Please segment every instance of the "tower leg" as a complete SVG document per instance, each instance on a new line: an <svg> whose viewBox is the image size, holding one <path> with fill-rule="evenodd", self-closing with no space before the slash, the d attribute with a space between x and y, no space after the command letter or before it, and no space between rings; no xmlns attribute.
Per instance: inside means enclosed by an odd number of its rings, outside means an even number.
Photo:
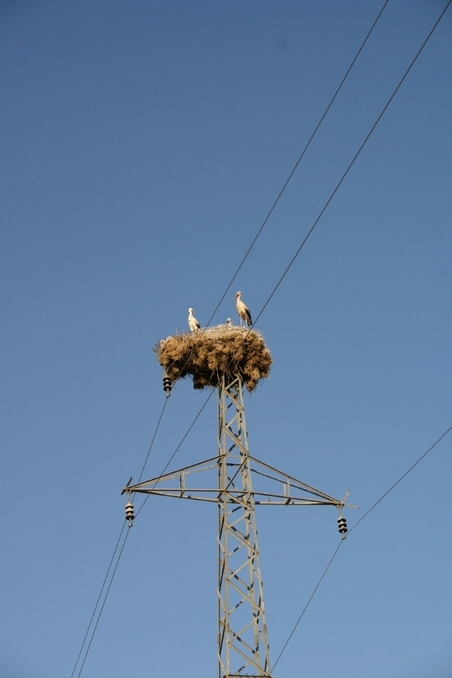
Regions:
<svg viewBox="0 0 452 678"><path fill-rule="evenodd" d="M219 547L218 576L218 644L219 678L270 677L270 663L261 571L248 446L242 383L238 377L230 383L225 383L224 376L218 393L219 429L218 435L219 515L218 543ZM231 489L238 490L233 497L224 490Z"/></svg>

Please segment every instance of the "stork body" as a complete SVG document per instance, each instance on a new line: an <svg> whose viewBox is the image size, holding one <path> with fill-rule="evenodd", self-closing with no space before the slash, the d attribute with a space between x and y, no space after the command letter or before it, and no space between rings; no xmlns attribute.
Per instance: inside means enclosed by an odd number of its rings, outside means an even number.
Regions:
<svg viewBox="0 0 452 678"><path fill-rule="evenodd" d="M251 326L252 324L252 320L250 311L246 305L241 299L241 292L239 291L235 294L236 300L236 309L241 321L245 321L246 325Z"/></svg>
<svg viewBox="0 0 452 678"><path fill-rule="evenodd" d="M193 314L193 309L189 307L188 312L189 312L188 319L188 324L191 331L194 332L200 329L200 324Z"/></svg>

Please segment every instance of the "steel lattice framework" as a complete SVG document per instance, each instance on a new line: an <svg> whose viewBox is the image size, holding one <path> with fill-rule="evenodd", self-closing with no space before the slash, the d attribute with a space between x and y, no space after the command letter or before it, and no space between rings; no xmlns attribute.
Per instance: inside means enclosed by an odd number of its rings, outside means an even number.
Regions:
<svg viewBox="0 0 452 678"><path fill-rule="evenodd" d="M218 534L219 555L218 570L218 619L219 629L218 646L219 678L246 675L270 677L270 662L268 641L254 504L254 498L242 386L238 378L233 383L227 384L223 381L219 394L218 473L218 517L219 521Z"/></svg>
<svg viewBox="0 0 452 678"><path fill-rule="evenodd" d="M242 383L239 377L228 382L223 376L218 391L218 456L144 482L124 488L124 492L149 494L218 503L218 656L219 678L271 678L271 670L255 512L255 505L333 505L341 513L346 501L336 499L256 459L249 454ZM201 472L204 481L202 485L193 482Z"/></svg>

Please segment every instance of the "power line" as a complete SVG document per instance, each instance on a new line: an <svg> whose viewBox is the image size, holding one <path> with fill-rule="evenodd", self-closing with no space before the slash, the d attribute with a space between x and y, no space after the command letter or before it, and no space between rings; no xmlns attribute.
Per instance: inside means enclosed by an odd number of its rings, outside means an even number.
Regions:
<svg viewBox="0 0 452 678"><path fill-rule="evenodd" d="M190 425L176 448L168 460L166 464L158 477L161 477L166 471L168 467L174 458L192 429L206 406L215 391L211 390L208 396ZM148 499L151 495L149 493L144 500L141 506L136 513L136 516L138 516L145 504Z"/></svg>
<svg viewBox="0 0 452 678"><path fill-rule="evenodd" d="M452 429L451 425L433 444L430 448L426 450L412 466L389 488L367 511L355 524L349 531L349 534L367 517L390 492L419 464L434 448Z"/></svg>
<svg viewBox="0 0 452 678"><path fill-rule="evenodd" d="M74 678L75 674L89 634L98 610L109 576L111 570L127 523L124 521L103 581L90 619L75 662L71 677ZM127 531L113 570L101 607L97 616L96 622L79 671L78 676L80 676L92 643L95 634L118 566L121 558L128 535ZM166 397L152 437L139 477L141 479L155 441L156 436L160 426L167 403Z"/></svg>
<svg viewBox="0 0 452 678"><path fill-rule="evenodd" d="M374 123L349 164L317 217L273 289L256 318L255 322L259 319L272 298L282 282L323 215L331 202L357 159L391 103L417 60L448 8L452 1L449 0L442 12L414 57Z"/></svg>
<svg viewBox="0 0 452 678"><path fill-rule="evenodd" d="M80 678L82 672L94 638L101 617L114 579L117 571L118 566L120 561L130 532L127 530L114 568L107 589L95 624L88 644L86 649L85 654L78 673L76 678Z"/></svg>
<svg viewBox="0 0 452 678"><path fill-rule="evenodd" d="M127 523L124 521L105 576L95 605L72 672L71 677L74 678L79 663L95 618L96 620L87 646L84 655L77 677L80 678L96 632L114 579L129 535L129 530L127 530L117 557L115 562L115 557L119 547ZM163 475L181 447L213 394L212 390L195 417L159 475ZM167 402L166 398L160 414L140 475L138 483L142 476L163 417ZM136 513L137 517L150 495L147 495L138 511ZM110 579L108 577L113 566L113 570ZM102 603L98 612L98 610L101 599ZM105 594L102 600L104 589Z"/></svg>
<svg viewBox="0 0 452 678"><path fill-rule="evenodd" d="M299 165L317 133L346 80L359 56L378 22L389 1L385 1L377 16L355 55L340 83L329 102L319 121L304 147L294 166L261 225L238 266L207 323L209 325L224 299L258 239L282 196L291 180Z"/></svg>
<svg viewBox="0 0 452 678"><path fill-rule="evenodd" d="M71 676L73 678L89 633L91 627L105 587L108 579L109 574L115 558L115 556L125 528L126 523L124 520L123 526L121 530L109 564L96 602L84 637L77 657L74 666ZM85 657L86 660L86 654Z"/></svg>
<svg viewBox="0 0 452 678"><path fill-rule="evenodd" d="M303 617L316 593L322 582L327 572L335 558L343 542L342 538L336 548L326 567L323 572L316 585L303 610L297 620L285 643L276 660L272 667L272 672L273 672L281 657L286 649L296 630Z"/></svg>
<svg viewBox="0 0 452 678"><path fill-rule="evenodd" d="M348 532L348 535L379 505L400 482L427 456L452 429L451 425L416 461L366 512ZM290 633L272 668L273 671L286 649L309 606L324 578L328 570L332 564L338 552L343 540L341 539L330 559L307 602Z"/></svg>
<svg viewBox="0 0 452 678"><path fill-rule="evenodd" d="M155 428L154 433L149 446L148 451L146 456L141 470L139 475L138 482L140 482L142 477L149 458L150 453L152 449L155 439L163 417L166 407L168 400L169 399L165 397L164 405L163 405L157 424Z"/></svg>

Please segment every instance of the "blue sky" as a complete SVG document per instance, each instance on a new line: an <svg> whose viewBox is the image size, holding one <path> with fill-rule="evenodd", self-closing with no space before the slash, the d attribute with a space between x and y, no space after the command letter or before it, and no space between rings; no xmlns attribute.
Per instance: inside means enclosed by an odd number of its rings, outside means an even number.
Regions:
<svg viewBox="0 0 452 678"><path fill-rule="evenodd" d="M384 2L225 0L186 2L15 0L0 5L1 283L2 290L1 431L3 489L0 676L7 678L70 678L124 518L121 489L130 476L138 477L165 400L160 366L150 348L164 337L186 329L189 305L202 325L207 323ZM451 425L451 193L452 15L450 7L257 323L274 357L270 378L246 401L251 454L338 498L351 488L350 501L361 508L345 513L350 528ZM351 678L448 678L451 672L450 433L347 537L279 662L273 675ZM82 674L86 678L134 673L192 678L216 675L216 511L210 505L153 498L146 503L130 533ZM447 2L390 0L340 93L212 321L236 320L233 295L238 288L256 318ZM277 658L337 545L336 510L326 508L261 508L257 515L272 661ZM207 398L186 381L174 385L143 476L158 476ZM216 454L216 403L212 397L171 464L173 470Z"/></svg>

